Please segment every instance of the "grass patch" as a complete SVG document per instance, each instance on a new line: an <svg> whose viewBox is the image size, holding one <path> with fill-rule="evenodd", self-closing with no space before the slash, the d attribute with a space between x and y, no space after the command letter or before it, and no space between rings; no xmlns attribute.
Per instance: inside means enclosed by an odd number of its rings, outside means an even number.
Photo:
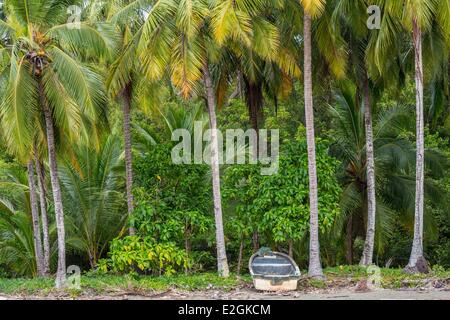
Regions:
<svg viewBox="0 0 450 320"><path fill-rule="evenodd" d="M415 274L413 275L405 273L403 269L396 269L380 268L381 284L382 288L388 289L411 288L417 287L423 284L430 279L440 279L445 280L450 279L450 271L439 267L433 267L429 274ZM368 273L368 268L357 266L339 266L341 267L327 268L324 272L329 282L342 278L349 278L355 281L366 279L374 273Z"/></svg>
<svg viewBox="0 0 450 320"><path fill-rule="evenodd" d="M95 294L101 294L117 292L133 292L137 293L148 292L159 292L166 291L170 289L178 289L188 291L215 289L229 291L251 281L249 275L238 277L233 275L226 279L220 277L212 273L202 273L204 274L187 275L183 274L159 277L143 276L117 275L94 275L90 274L81 276L81 290L77 290L69 289L65 291L71 295L76 296L80 295L84 292L89 292ZM54 279L0 279L0 294L15 295L46 295L57 291L54 287Z"/></svg>
<svg viewBox="0 0 450 320"><path fill-rule="evenodd" d="M214 273L205 273L188 275L182 274L160 277L129 275L103 275L91 272L81 276L81 290L66 289L62 293L75 297L82 295L105 295L117 293L141 294L162 292L172 289L178 289L183 291L216 290L227 292L240 287L251 285L252 281L250 275L243 275L239 277L233 275L226 279L221 278ZM335 286L354 286L358 281L368 279L367 269L357 266L342 266L324 269L324 273L326 277L325 281L305 278L306 282L299 282L299 290L310 288L323 289ZM442 268L434 268L429 275L408 275L401 269L391 269L381 268L381 287L388 289L411 288L419 287L431 279L450 283L450 271ZM26 295L47 296L58 292L54 287L54 280L50 278L44 279L0 279L0 294L7 295ZM307 275L307 271L301 274Z"/></svg>

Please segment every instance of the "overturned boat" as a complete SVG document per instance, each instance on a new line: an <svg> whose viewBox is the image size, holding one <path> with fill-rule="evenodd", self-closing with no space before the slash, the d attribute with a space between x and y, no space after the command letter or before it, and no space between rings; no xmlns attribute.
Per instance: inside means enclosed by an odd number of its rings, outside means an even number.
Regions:
<svg viewBox="0 0 450 320"><path fill-rule="evenodd" d="M257 290L266 291L293 291L297 289L297 285L301 275L298 267L291 257L285 254L277 252L273 252L269 249L264 248L250 258L249 267L250 273L253 279L254 285Z"/></svg>

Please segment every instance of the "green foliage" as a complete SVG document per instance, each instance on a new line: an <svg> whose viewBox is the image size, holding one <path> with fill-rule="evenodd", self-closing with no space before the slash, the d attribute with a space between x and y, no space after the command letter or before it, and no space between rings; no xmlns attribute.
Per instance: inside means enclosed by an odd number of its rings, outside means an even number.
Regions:
<svg viewBox="0 0 450 320"><path fill-rule="evenodd" d="M37 275L37 269L33 239L33 232L26 172L24 168L14 163L8 163L4 164L0 162L0 268L4 267L5 271L11 276L26 276L28 277ZM50 232L54 231L51 225Z"/></svg>
<svg viewBox="0 0 450 320"><path fill-rule="evenodd" d="M206 234L213 224L211 212L212 207L211 200L211 188L208 178L209 168L205 165L174 165L171 157L172 143L155 145L151 152L142 157L135 160L135 170L140 173L135 182L135 195L137 207L130 221L131 225L135 227L140 234L153 237L159 241L174 241L180 243L185 240L192 241L197 236Z"/></svg>
<svg viewBox="0 0 450 320"><path fill-rule="evenodd" d="M411 21L416 17L421 27L424 56L424 94L426 151L424 237L425 254L437 275L450 266L450 178L448 167L450 156L449 74L450 38L450 2L441 0L407 1L376 0L383 12L381 29L368 33L365 17L368 1L341 0L315 1L178 1L125 1L39 0L17 1L10 0L0 8L0 200L0 272L12 276L34 276L36 271L27 177L23 164L33 158L34 145L46 171L46 133L42 107L45 100L53 118L58 158L58 174L63 196L68 261L76 260L93 268L111 247L108 259L101 260L99 270L114 272L168 274L185 269L192 271L211 269L215 263L214 228L210 168L205 165L173 165L171 134L177 129L193 130L194 121L201 121L204 128L208 126L202 81L206 61L211 72L217 102L218 124L221 129L250 129L249 110L260 128L280 129L281 149L279 173L272 176L261 176L261 165L225 166L221 167L226 246L231 265L242 251L244 263L252 248L248 245L253 234L259 234L261 244L284 250L286 245L293 246L297 260L306 261L309 214L309 196L307 155L301 74L303 10L313 14L314 118L319 186L319 220L322 261L329 265L340 264L346 250L355 255L360 253L366 231L367 197L367 164L362 81L368 77L372 102L376 172L376 260L378 264L405 265L410 254L414 217L416 149L414 59L411 35ZM127 223L124 185L123 149L120 133L123 114L119 106L124 87L132 88L133 120L133 185L135 211ZM132 285L167 287L179 279L187 289L218 281L211 275L192 279L172 277L168 280L141 279ZM82 20L78 29L66 23L68 5L82 6ZM48 191L52 263L57 252L53 224L53 204ZM137 230L136 236L122 238L126 223ZM395 271L388 270L395 287L405 279ZM364 270L343 268L340 272L362 277ZM45 188L50 191L48 172L44 172ZM111 283L125 284L114 277ZM325 283L310 283L322 287Z"/></svg>
<svg viewBox="0 0 450 320"><path fill-rule="evenodd" d="M127 273L134 272L138 270L147 274L165 274L170 275L179 270L187 268L188 264L188 260L185 251L178 249L173 243L158 243L150 237L128 236L122 239L115 239L111 242L109 258L100 261L98 269L102 272Z"/></svg>
<svg viewBox="0 0 450 320"><path fill-rule="evenodd" d="M73 147L73 153L61 159L59 173L63 194L67 219L66 224L68 231L68 241L74 249L89 261L91 267L95 267L98 260L106 253L109 242L117 236L124 225L126 214L124 191L124 167L120 141L116 135L110 135L104 137L98 150L92 146L86 145L77 145Z"/></svg>
<svg viewBox="0 0 450 320"><path fill-rule="evenodd" d="M403 106L385 96L378 105L374 105L373 121L377 190L377 209L376 246L379 262L388 260L395 256L399 259L393 263L403 263L408 256L407 249L395 246L405 243L396 238L400 232L412 232L414 206L415 178L415 143L413 106ZM335 240L351 232L352 241L357 239L358 235L365 234L365 225L367 210L367 189L364 111L355 86L347 85L335 97L335 106L329 108L332 121L328 135L332 141L331 154L338 158L342 165L338 170L343 192L341 196L342 215L335 225ZM437 187L435 179L442 176L446 170L447 160L434 143L426 143L426 169L425 192L430 205L443 207L442 202L444 196L441 190ZM436 236L435 219L429 206L426 211L424 224L428 240ZM401 95L397 100L408 101L407 97ZM351 218L352 230L347 226ZM410 93L410 86L404 90ZM432 138L427 135L427 142Z"/></svg>
<svg viewBox="0 0 450 320"><path fill-rule="evenodd" d="M268 243L279 244L299 240L307 235L309 220L309 199L306 142L303 137L295 141L282 146L281 151L278 174L267 176L260 175L260 166L233 166L227 169L224 179L224 193L227 199L236 203L234 209L236 216L228 224L238 233L239 238L248 236L250 232L257 231L264 233L267 237ZM327 155L328 149L327 142L318 140L317 145L317 158L319 189L319 213L320 229L323 233L330 229L339 213L338 203L341 190L335 178L335 168L339 165L336 160Z"/></svg>
<svg viewBox="0 0 450 320"><path fill-rule="evenodd" d="M27 214L19 212L12 213L0 212L0 266L4 266L10 275L19 276L36 276L37 270L33 240L33 234L31 216Z"/></svg>

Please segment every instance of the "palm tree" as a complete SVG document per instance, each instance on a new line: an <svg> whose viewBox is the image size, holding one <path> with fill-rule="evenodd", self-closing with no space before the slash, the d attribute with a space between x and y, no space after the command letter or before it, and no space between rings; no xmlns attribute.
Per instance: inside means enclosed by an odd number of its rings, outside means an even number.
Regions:
<svg viewBox="0 0 450 320"><path fill-rule="evenodd" d="M123 107L123 133L125 158L127 203L128 215L129 217L134 210L133 187L132 144L131 131L131 112L135 93L141 91L145 84L139 73L139 67L137 61L132 58L136 57L136 48L138 37L140 33L139 27L142 26L143 20L142 14L149 6L152 1L141 1L138 3L128 0L126 1L118 0L108 2L102 4L106 6L106 18L119 27L122 34L122 49L119 54L111 65L107 81L107 87L110 94L114 97L120 96ZM121 11L131 8L137 9L132 16L128 16L126 20L122 19ZM129 227L129 234L134 236L135 232L133 227ZM146 86L148 90L151 86Z"/></svg>
<svg viewBox="0 0 450 320"><path fill-rule="evenodd" d="M228 90L231 85L235 85L239 88L232 96L239 94L245 97L250 126L256 132L252 156L256 161L259 151L259 133L260 125L263 115L264 95L272 99L277 103L279 98L286 97L292 89L292 78L300 76L300 69L297 62L297 44L293 36L297 30L291 26L282 30L287 24L282 23L282 18L286 13L299 12L300 5L296 2L287 2L273 3L269 5L264 1L259 2L226 0L214 5L211 14L214 33L216 41L223 47L216 89L217 104L219 108L223 105ZM256 229L253 233L253 248L255 252L259 249L259 235ZM231 28L232 24L243 26L241 30Z"/></svg>
<svg viewBox="0 0 450 320"><path fill-rule="evenodd" d="M34 160L36 171L40 207L41 211L41 216L43 241L43 260L44 258L43 267L43 274L47 277L50 273L50 248L49 225L47 207L47 187L45 179L45 170L44 165L41 161L41 158L38 153L39 153L38 149L35 143L34 154Z"/></svg>
<svg viewBox="0 0 450 320"><path fill-rule="evenodd" d="M413 144L402 136L402 132L412 130L414 126L414 119L412 115L413 107L409 106L405 107L401 105L387 108L378 108L374 113L373 140L377 170L375 178L379 182L383 182L377 184L377 207L375 241L378 254L383 252L390 237L395 233L400 221L406 227L413 224L413 218L410 213L414 205L414 191L415 149ZM344 191L341 197L341 214L335 226L335 235L339 238L345 234L347 263L352 263L354 237L363 236L366 218L368 178L366 172L367 161L366 154L365 120L364 111L355 85L347 83L335 97L335 105L330 107L333 130L329 133L333 143L330 149L331 154L340 160L342 164L339 177ZM444 156L432 150L426 150L426 157L428 178L436 178L442 176L446 169L446 161ZM425 179L427 196L433 204L442 204L442 194L431 179ZM433 214L427 211L425 227L427 231L431 233L433 229Z"/></svg>
<svg viewBox="0 0 450 320"><path fill-rule="evenodd" d="M205 91L205 98L210 119L211 139L211 163L213 186L218 265L219 273L228 277L228 267L223 230L220 182L219 154L217 136L215 75L222 57L220 48L230 39L244 43L248 49L252 47L251 30L251 15L256 9L256 5L249 0L212 2L210 7L202 1L187 2L175 1L156 1L149 11L145 22L131 41L123 57L132 57L129 52L136 50L139 54L144 73L147 79L154 81L161 79L169 66L171 81L180 91L181 95L188 99L202 81ZM116 19L125 18L142 8L144 2L136 1L117 13ZM125 83L126 76L116 76L119 80ZM273 34L268 38L261 37L258 39L273 40ZM260 23L261 29L268 26L264 23ZM234 28L234 24L240 25L242 28Z"/></svg>
<svg viewBox="0 0 450 320"><path fill-rule="evenodd" d="M101 145L98 151L95 147L82 144L74 147L75 161L72 155L64 156L59 167L59 174L61 182L66 212L71 219L70 226L74 234L71 238L72 243L79 243L79 250L88 256L91 268L95 268L99 258L103 256L109 243L120 231L124 223L124 217L121 213L125 205L123 194L124 181L122 177L124 167L119 139L116 135L112 134L101 140Z"/></svg>
<svg viewBox="0 0 450 320"><path fill-rule="evenodd" d="M367 1L363 0L351 3L346 0L336 1L333 18L334 17L336 24L342 23L346 40L349 48L349 58L352 62L350 72L352 78L357 80L358 86L358 90L363 98L365 125L365 140L366 162L367 188L367 225L366 237L362 256L360 262L361 266L367 266L372 265L375 239L376 215L376 210L377 206L376 201L375 160L373 138L372 107L369 78L366 65L365 53L368 45L368 31L364 17L368 6ZM351 254L352 248L350 240L348 251L348 263L352 263L352 258ZM349 229L346 236L351 240L352 233ZM350 230L352 222L350 218L349 223Z"/></svg>
<svg viewBox="0 0 450 320"><path fill-rule="evenodd" d="M29 188L29 192L31 212L33 231L34 246L36 257L37 271L39 276L44 276L44 260L42 242L41 236L41 232L39 220L38 201L36 195L36 187L34 171L34 166L33 161L29 161L27 165L28 178Z"/></svg>
<svg viewBox="0 0 450 320"><path fill-rule="evenodd" d="M319 16L323 10L326 2L322 0L302 0L302 4L304 8L304 32L303 36L304 46L304 86L305 108L305 117L308 152L308 165L309 179L310 201L310 235L309 258L309 276L315 278L323 278L323 272L320 257L319 230L318 219L318 191L316 165L314 122L313 97L312 86L312 31L311 33L312 18Z"/></svg>
<svg viewBox="0 0 450 320"><path fill-rule="evenodd" d="M380 65L389 52L394 42L393 40L402 32L401 27L411 32L414 57L416 92L416 161L415 222L413 243L409 262L405 269L406 272L414 273L427 271L427 265L423 251L423 229L424 207L425 150L424 141L424 83L423 60L422 52L423 48L423 34L429 32L434 22L438 24L444 31L448 30L450 13L448 11L448 5L445 1L425 0L416 1L408 0L404 0L400 2L380 1L378 3L382 6L384 15L382 23L382 27L376 41L374 41L375 49L374 53L376 64L379 70L384 70Z"/></svg>
<svg viewBox="0 0 450 320"><path fill-rule="evenodd" d="M214 90L209 68L209 62L206 39L208 32L204 24L210 11L207 4L202 1L193 1L187 2L175 0L171 1L155 1L150 8L147 1L134 1L115 14L113 20L120 21L141 14L142 10L149 10L144 23L140 26L122 54L120 59L124 61L132 59L137 55L144 75L151 83L160 81L168 69L172 82L184 98L188 98L203 78L207 104L210 116L211 134L211 168L213 173L214 203L214 208L216 224L216 236L218 271L221 276L228 277L229 273L224 240L221 204L219 158L216 125ZM126 64L121 63L121 68L117 68L115 75L116 82L122 85L126 84L129 78Z"/></svg>
<svg viewBox="0 0 450 320"><path fill-rule="evenodd" d="M19 154L24 154L27 149L32 150L36 126L35 119L43 119L47 142L50 178L54 203L58 238L58 263L56 279L56 287L60 288L64 285L66 271L64 218L61 191L57 173L56 141L73 141L82 136L88 137L87 128L95 128L95 125L83 126L89 122L95 124L100 117L99 112L103 107L105 101L101 76L92 67L82 64L79 60L86 59L91 61L97 57L111 55L109 45L115 36L115 30L105 25L95 26L85 23L75 25L67 22L67 5L81 5L83 1L71 1L57 2L50 0L37 0L32 2L24 1L4 1L6 22L0 21L0 32L2 36L2 45L7 51L7 60L3 70L8 70L7 80L8 86L5 98L1 106L2 125L9 148Z"/></svg>

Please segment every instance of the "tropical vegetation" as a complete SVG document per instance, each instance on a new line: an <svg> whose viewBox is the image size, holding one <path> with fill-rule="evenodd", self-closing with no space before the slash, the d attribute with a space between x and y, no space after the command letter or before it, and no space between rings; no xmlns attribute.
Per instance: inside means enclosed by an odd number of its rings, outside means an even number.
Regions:
<svg viewBox="0 0 450 320"><path fill-rule="evenodd" d="M230 273L245 274L248 258L264 246L290 255L314 279L324 280L332 267L347 265L396 267L411 275L450 268L450 74L450 2L434 0L107 0L3 0L0 12L0 277L56 278L56 288L65 287L68 266L75 265L94 276L125 275L140 278L216 272L219 277L228 278ZM237 149L244 165L228 154L225 131L233 129L251 133ZM263 175L265 165L264 151L278 152L276 173ZM185 164L173 160L185 135L195 138L183 145ZM372 17L370 7L379 8L379 16ZM268 137L262 129L272 130Z"/></svg>

